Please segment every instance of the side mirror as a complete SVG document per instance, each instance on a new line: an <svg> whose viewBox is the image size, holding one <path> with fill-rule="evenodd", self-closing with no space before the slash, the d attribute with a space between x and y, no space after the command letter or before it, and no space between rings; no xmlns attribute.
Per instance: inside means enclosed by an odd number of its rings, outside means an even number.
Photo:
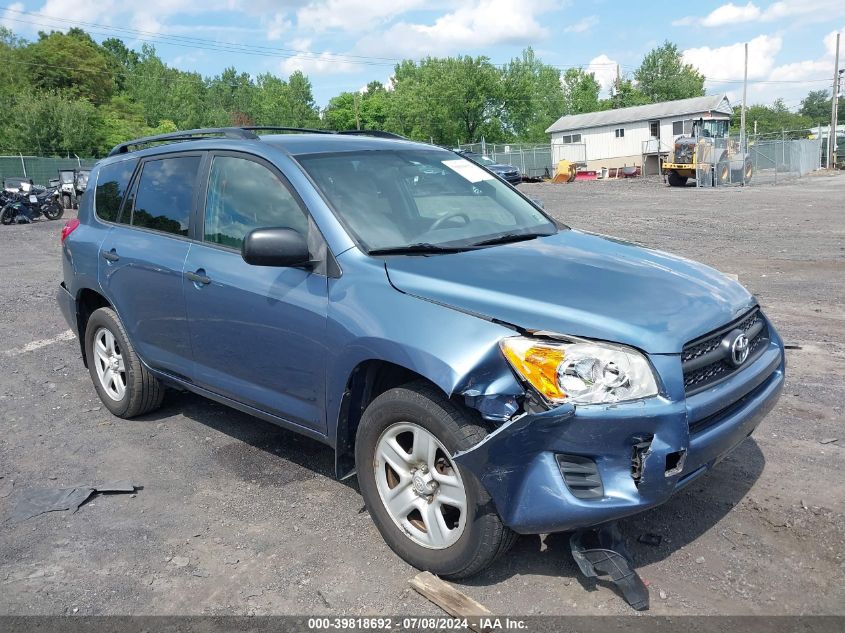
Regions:
<svg viewBox="0 0 845 633"><path fill-rule="evenodd" d="M246 235L242 245L242 257L248 264L260 266L288 267L308 266L311 262L307 242L304 236L295 230L288 228L261 228L252 231Z"/></svg>

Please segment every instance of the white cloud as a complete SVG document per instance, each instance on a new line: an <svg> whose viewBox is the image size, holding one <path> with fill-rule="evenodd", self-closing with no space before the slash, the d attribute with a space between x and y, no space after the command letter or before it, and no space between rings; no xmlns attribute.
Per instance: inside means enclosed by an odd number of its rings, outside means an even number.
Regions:
<svg viewBox="0 0 845 633"><path fill-rule="evenodd" d="M360 66L351 62L345 56L327 51L318 52L310 52L311 40L306 38L298 38L289 43L291 48L301 51L293 56L282 61L278 67L283 75L289 75L297 70L306 74L317 75L343 74L356 72L360 71Z"/></svg>
<svg viewBox="0 0 845 633"><path fill-rule="evenodd" d="M22 2L17 2L10 5L4 10L0 16L0 25L14 31L19 31L20 27L15 20L21 17L17 12L26 10Z"/></svg>
<svg viewBox="0 0 845 633"><path fill-rule="evenodd" d="M499 44L525 45L547 37L549 31L537 22L534 15L545 7L544 3L531 5L515 0L474 0L437 18L433 24L425 24L402 22L396 23L384 32L361 39L357 47L363 54L388 53L395 57L407 56L444 55L455 52L489 47Z"/></svg>
<svg viewBox="0 0 845 633"><path fill-rule="evenodd" d="M315 0L297 11L297 24L298 28L318 32L335 29L357 32L369 30L405 12L423 5L423 0Z"/></svg>
<svg viewBox="0 0 845 633"><path fill-rule="evenodd" d="M564 31L567 32L582 33L588 31L599 23L599 17L595 15L591 15L586 17L579 21L565 28Z"/></svg>
<svg viewBox="0 0 845 633"><path fill-rule="evenodd" d="M685 62L691 64L704 74L711 83L717 83L721 79L739 79L743 78L744 54L744 42L713 48L707 46L683 50L682 55ZM748 42L749 51L748 72L749 79L761 79L766 77L774 66L776 55L780 52L783 42L781 37L777 36L760 35Z"/></svg>
<svg viewBox="0 0 845 633"><path fill-rule="evenodd" d="M292 26L291 22L286 17L284 13L276 13L269 21L267 28L267 40L274 41L281 39L282 35L289 30Z"/></svg>
<svg viewBox="0 0 845 633"><path fill-rule="evenodd" d="M745 5L729 2L718 7L702 18L694 16L683 17L672 22L672 26L686 26L697 24L707 27L724 27L756 21L771 22L787 19L803 18L802 21L823 22L835 17L845 14L845 4L840 0L781 0L765 8L761 8L751 0Z"/></svg>
<svg viewBox="0 0 845 633"><path fill-rule="evenodd" d="M714 27L752 21L760 18L761 12L759 8L750 1L745 5L735 5L731 3L726 4L719 7L702 19L702 26Z"/></svg>
<svg viewBox="0 0 845 633"><path fill-rule="evenodd" d="M602 90L609 90L616 78L617 66L617 62L608 57L606 54L601 54L591 60L585 71L593 74L601 86Z"/></svg>

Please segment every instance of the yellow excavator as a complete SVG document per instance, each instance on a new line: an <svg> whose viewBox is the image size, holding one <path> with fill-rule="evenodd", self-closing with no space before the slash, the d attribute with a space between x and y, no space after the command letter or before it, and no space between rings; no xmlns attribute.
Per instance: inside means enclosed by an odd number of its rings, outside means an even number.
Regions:
<svg viewBox="0 0 845 633"><path fill-rule="evenodd" d="M753 176L753 164L749 155L743 151L738 141L729 137L729 121L701 118L693 122L691 136L679 136L674 143L673 153L669 161L663 163L662 168L670 186L678 187L685 186L689 178L696 178L699 173L703 176L702 184L714 186L731 183L747 184Z"/></svg>

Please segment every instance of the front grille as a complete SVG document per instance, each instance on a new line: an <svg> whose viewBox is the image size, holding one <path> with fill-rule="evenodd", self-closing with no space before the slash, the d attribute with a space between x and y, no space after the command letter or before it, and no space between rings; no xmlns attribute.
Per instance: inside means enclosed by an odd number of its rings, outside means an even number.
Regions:
<svg viewBox="0 0 845 633"><path fill-rule="evenodd" d="M686 396L697 393L725 379L754 360L765 348L769 341L768 327L759 309L755 307L752 311L718 330L693 341L684 346L682 354L682 363ZM736 330L745 332L749 340L749 354L744 363L737 368L730 360L730 347L724 344L725 337Z"/></svg>

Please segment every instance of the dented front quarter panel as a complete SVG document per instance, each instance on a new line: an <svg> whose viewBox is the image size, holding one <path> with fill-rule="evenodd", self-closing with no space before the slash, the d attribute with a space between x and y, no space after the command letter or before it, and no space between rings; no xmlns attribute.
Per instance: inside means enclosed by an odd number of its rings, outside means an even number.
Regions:
<svg viewBox="0 0 845 633"><path fill-rule="evenodd" d="M355 368L365 361L385 361L413 371L434 383L445 393L463 398L468 405L478 410L488 420L499 422L512 417L524 392L498 347L502 338L519 334L513 327L403 293L391 286L382 260L366 256L356 249L351 249L337 257L344 274L329 281L329 316L327 334L328 363L326 412L330 439L335 437L342 399L348 379ZM387 318L373 319L374 306Z"/></svg>

